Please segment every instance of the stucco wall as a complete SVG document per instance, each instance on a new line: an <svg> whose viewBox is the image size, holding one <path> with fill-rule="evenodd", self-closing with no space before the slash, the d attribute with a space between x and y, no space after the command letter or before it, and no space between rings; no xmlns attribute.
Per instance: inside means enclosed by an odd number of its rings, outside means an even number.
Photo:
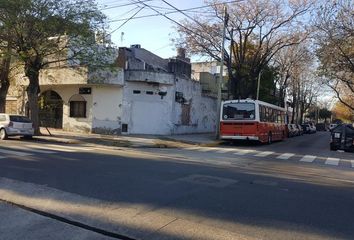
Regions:
<svg viewBox="0 0 354 240"><path fill-rule="evenodd" d="M152 134L167 135L172 133L173 126L172 119L172 106L174 99L174 91L172 86L168 85L155 85L146 83L132 82L126 82L124 87L123 110L122 124L128 124L128 134ZM167 91L167 95L162 98L157 93L162 90ZM134 94L133 90L140 91L140 94ZM152 95L145 93L148 91L154 92Z"/></svg>
<svg viewBox="0 0 354 240"><path fill-rule="evenodd" d="M211 132L215 131L217 110L216 102L215 98L206 97L202 96L201 90L201 86L199 82L188 79L180 79L176 82L175 91L183 93L184 97L187 101L186 104L191 104L190 111L190 121L189 125L183 125L181 120L182 110L182 104L174 101L173 120L174 125L173 132L175 134L196 133L200 133Z"/></svg>
<svg viewBox="0 0 354 240"><path fill-rule="evenodd" d="M122 107L123 95L123 88L115 86L110 87L104 86L96 86L92 88L93 96L93 114L92 131L96 133L117 134L121 132L121 121L123 106Z"/></svg>
<svg viewBox="0 0 354 240"><path fill-rule="evenodd" d="M69 101L72 96L79 93L79 86L51 86L53 87L41 86L41 92L49 90L55 91L59 94L63 101L63 129L65 130L79 132L91 132L92 128L92 124L93 114L92 110L93 100L92 94L90 95L81 95L87 103L86 108L86 118L74 118L70 117L70 105Z"/></svg>

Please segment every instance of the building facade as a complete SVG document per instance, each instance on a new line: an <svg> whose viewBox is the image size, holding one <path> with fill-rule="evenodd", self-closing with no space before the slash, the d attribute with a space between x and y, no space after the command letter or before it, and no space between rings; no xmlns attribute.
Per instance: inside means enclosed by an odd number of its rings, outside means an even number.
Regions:
<svg viewBox="0 0 354 240"><path fill-rule="evenodd" d="M138 45L133 45L129 48L119 48L116 60L116 68L103 70L91 69L87 67L69 66L52 67L43 70L40 75L40 89L39 102L41 126L64 129L68 131L113 134L154 134L161 135L211 132L215 131L216 117L216 102L215 98L203 95L200 82L191 79L191 65L188 59L181 52L176 58L164 59L142 48ZM23 75L19 74L18 78L23 79L17 87L17 93L7 99L12 100L11 110L13 111L14 105L13 99L17 99L17 113L26 114L25 88L28 83Z"/></svg>

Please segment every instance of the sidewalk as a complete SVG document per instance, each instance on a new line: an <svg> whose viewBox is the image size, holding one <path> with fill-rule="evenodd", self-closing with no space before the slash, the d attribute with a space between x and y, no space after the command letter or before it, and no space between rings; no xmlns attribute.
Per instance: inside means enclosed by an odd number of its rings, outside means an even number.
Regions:
<svg viewBox="0 0 354 240"><path fill-rule="evenodd" d="M83 143L102 145L121 147L143 148L145 147L149 148L156 147L154 148L183 147L187 147L192 145L211 146L217 145L221 142L216 140L214 134L194 134L172 135L167 136L151 135L109 135L77 133L54 129L49 129L41 128L42 136L35 136L34 139L42 141L56 142L70 144L85 144Z"/></svg>
<svg viewBox="0 0 354 240"><path fill-rule="evenodd" d="M0 202L0 238L4 240L16 240L20 239L33 240L43 240L47 239L58 240L69 239L104 240L108 240L113 238L103 236L103 235L77 227L46 217L34 213L23 209L8 203Z"/></svg>

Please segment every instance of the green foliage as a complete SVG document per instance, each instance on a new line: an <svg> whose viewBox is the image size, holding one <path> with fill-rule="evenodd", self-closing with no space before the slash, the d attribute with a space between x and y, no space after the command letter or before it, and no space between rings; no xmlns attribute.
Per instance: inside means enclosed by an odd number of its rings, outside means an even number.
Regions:
<svg viewBox="0 0 354 240"><path fill-rule="evenodd" d="M280 104L277 95L277 90L276 86L275 81L277 74L276 70L272 67L266 66L262 71L260 83L260 85L259 100L278 105Z"/></svg>
<svg viewBox="0 0 354 240"><path fill-rule="evenodd" d="M37 133L39 133L38 103L39 83L39 73L43 68L48 67L74 66L81 65L101 65L105 62L112 62L109 57L110 51L103 46L98 47L95 41L95 33L104 31L106 26L105 23L105 16L98 10L96 2L92 0L19 0L15 1L11 0L0 0L0 43L7 43L13 50L16 54L16 58L23 63L26 77L29 79L29 84L26 90L28 95L30 115Z"/></svg>

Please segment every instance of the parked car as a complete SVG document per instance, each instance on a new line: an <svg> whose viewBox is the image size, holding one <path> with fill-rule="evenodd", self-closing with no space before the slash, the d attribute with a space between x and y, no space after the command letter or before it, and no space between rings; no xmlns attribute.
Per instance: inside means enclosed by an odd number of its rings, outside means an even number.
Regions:
<svg viewBox="0 0 354 240"><path fill-rule="evenodd" d="M292 124L292 126L294 130L294 134L295 136L299 136L300 134L300 130L296 124Z"/></svg>
<svg viewBox="0 0 354 240"><path fill-rule="evenodd" d="M325 123L318 123L314 126L316 126L316 130L319 131L327 131L327 128Z"/></svg>
<svg viewBox="0 0 354 240"><path fill-rule="evenodd" d="M309 124L310 128L310 133L316 133L317 130L315 124L310 122Z"/></svg>
<svg viewBox="0 0 354 240"><path fill-rule="evenodd" d="M302 124L301 127L302 125L303 133L307 134L311 133L311 128L309 124Z"/></svg>
<svg viewBox="0 0 354 240"><path fill-rule="evenodd" d="M288 137L293 137L298 136L299 130L297 129L295 124L288 124Z"/></svg>
<svg viewBox="0 0 354 240"><path fill-rule="evenodd" d="M31 138L34 134L34 130L32 121L28 118L24 116L0 113L0 140L4 140L8 138L8 136L22 136L26 138Z"/></svg>
<svg viewBox="0 0 354 240"><path fill-rule="evenodd" d="M299 124L296 125L299 130L299 135L303 135L304 133L302 126Z"/></svg>
<svg viewBox="0 0 354 240"><path fill-rule="evenodd" d="M354 126L350 124L341 124L332 129L331 133L331 137L330 150L334 151L338 150L342 150L350 152L354 152Z"/></svg>

